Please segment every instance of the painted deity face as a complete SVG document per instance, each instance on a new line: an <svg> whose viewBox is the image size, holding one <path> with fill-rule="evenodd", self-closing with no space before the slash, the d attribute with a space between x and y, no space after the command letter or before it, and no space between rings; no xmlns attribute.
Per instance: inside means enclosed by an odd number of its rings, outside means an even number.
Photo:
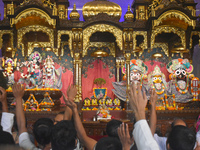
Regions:
<svg viewBox="0 0 200 150"><path fill-rule="evenodd" d="M137 70L132 70L130 74L130 81L133 82L139 82L141 78L141 73Z"/></svg>
<svg viewBox="0 0 200 150"><path fill-rule="evenodd" d="M162 87L162 79L161 75L155 75L154 77L153 75L152 81L153 79L153 83L156 89L160 90Z"/></svg>
<svg viewBox="0 0 200 150"><path fill-rule="evenodd" d="M52 64L52 61L51 60L47 60L46 64L48 68L51 68Z"/></svg>
<svg viewBox="0 0 200 150"><path fill-rule="evenodd" d="M184 69L180 68L178 68L175 72L176 77L180 80L181 80L185 79L186 73L186 71Z"/></svg>

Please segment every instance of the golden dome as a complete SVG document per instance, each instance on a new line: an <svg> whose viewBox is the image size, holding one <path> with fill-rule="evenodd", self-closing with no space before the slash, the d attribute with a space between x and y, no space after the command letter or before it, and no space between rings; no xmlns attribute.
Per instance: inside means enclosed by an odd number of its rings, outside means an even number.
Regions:
<svg viewBox="0 0 200 150"><path fill-rule="evenodd" d="M114 17L120 19L122 12L122 11L121 7L117 4L113 2L110 2L106 0L94 0L94 1L86 3L83 7L82 11L84 19L87 20L87 18L97 15L100 13L105 13L112 17Z"/></svg>
<svg viewBox="0 0 200 150"><path fill-rule="evenodd" d="M132 22L134 18L134 16L130 9L130 5L128 5L128 9L125 15L124 16L125 21L128 22Z"/></svg>
<svg viewBox="0 0 200 150"><path fill-rule="evenodd" d="M74 4L73 9L70 14L70 20L78 21L80 17L80 15L76 9L76 4Z"/></svg>

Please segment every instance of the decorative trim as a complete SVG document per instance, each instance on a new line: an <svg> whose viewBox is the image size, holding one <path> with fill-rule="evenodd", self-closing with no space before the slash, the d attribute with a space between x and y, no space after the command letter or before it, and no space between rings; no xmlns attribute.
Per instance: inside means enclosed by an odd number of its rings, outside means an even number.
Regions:
<svg viewBox="0 0 200 150"><path fill-rule="evenodd" d="M24 27L19 29L17 32L18 41L17 43L17 47L20 48L20 45L23 45L22 48L22 56L24 56L24 45L22 42L22 39L25 34L31 31L36 32L41 31L45 33L49 36L50 44L51 47L54 48L54 33L53 29L49 29L48 27L38 25L34 25L32 26ZM30 54L29 51L28 53Z"/></svg>
<svg viewBox="0 0 200 150"><path fill-rule="evenodd" d="M136 43L137 45L136 37L137 35L141 35L145 38L144 39L143 43L142 43L138 46L141 47L143 50L148 48L147 45L148 45L147 42L147 32L145 31L133 31L133 41L134 45L133 43L133 49L136 49ZM139 51L139 56L141 56L143 52L142 50L140 53Z"/></svg>
<svg viewBox="0 0 200 150"><path fill-rule="evenodd" d="M169 56L168 44L166 43L155 43L153 46L153 48L158 48L158 47L162 48L163 52L164 50L165 56L166 54L168 58Z"/></svg>
<svg viewBox="0 0 200 150"><path fill-rule="evenodd" d="M120 50L122 50L122 31L118 28L117 27L105 24L98 24L96 25L90 26L83 30L83 57L87 55L87 49L86 49L90 41L89 40L89 39L93 33L98 32L96 31L105 32L109 32L113 34L116 38L117 45L119 46Z"/></svg>
<svg viewBox="0 0 200 150"><path fill-rule="evenodd" d="M153 30L152 31L151 42L151 46L152 48L155 43L155 38L157 35L162 33L162 32L166 33L170 33L172 32L178 35L181 39L182 44L184 47L185 49L186 47L186 43L185 32L184 30L180 30L180 29L173 27L162 26L158 27Z"/></svg>
<svg viewBox="0 0 200 150"><path fill-rule="evenodd" d="M192 49L192 44L193 40L192 42L192 36L194 35L198 35L199 37L199 47L200 45L200 32L198 31L193 31L191 32L190 41L190 49Z"/></svg>

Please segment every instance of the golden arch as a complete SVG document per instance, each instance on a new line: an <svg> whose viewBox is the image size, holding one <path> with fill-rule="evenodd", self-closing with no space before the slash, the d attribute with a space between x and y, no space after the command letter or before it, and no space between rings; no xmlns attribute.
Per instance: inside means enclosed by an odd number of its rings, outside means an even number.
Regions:
<svg viewBox="0 0 200 150"><path fill-rule="evenodd" d="M16 24L20 21L21 21L22 18L25 18L29 16L35 15L40 16L40 17L45 19L49 24L50 25L55 25L55 23L54 19L51 19L49 15L44 11L40 9L36 8L29 8L19 13L14 20L14 24Z"/></svg>
<svg viewBox="0 0 200 150"><path fill-rule="evenodd" d="M24 27L19 29L17 34L18 38L18 40L17 45L19 49L21 45L22 47L22 56L24 56L24 47L22 43L22 39L25 34L31 31L36 32L42 31L42 32L46 33L49 37L51 47L54 47L54 34L53 29L50 29L44 26L37 25L33 25L33 26Z"/></svg>
<svg viewBox="0 0 200 150"><path fill-rule="evenodd" d="M154 21L154 27L157 26L159 26L162 22L164 20L168 18L170 18L174 17L181 20L184 20L184 22L188 23L189 26L192 26L192 20L184 13L180 11L176 10L171 10L169 11L168 11L162 14L158 19Z"/></svg>
<svg viewBox="0 0 200 150"><path fill-rule="evenodd" d="M86 49L90 41L89 40L89 39L93 33L98 32L96 31L105 32L109 32L113 34L116 38L116 42L120 49L121 51L122 49L122 31L118 28L117 27L105 24L99 24L95 25L88 27L87 28L83 30L83 58L86 54L87 56L87 49Z"/></svg>
<svg viewBox="0 0 200 150"><path fill-rule="evenodd" d="M161 26L163 27L159 27L154 30L152 30L151 43L151 48L154 46L155 42L155 38L157 35L163 33L161 32L168 33L173 33L177 34L180 38L183 46L184 46L185 49L186 47L186 42L185 35L185 31L181 30L177 28L173 27Z"/></svg>

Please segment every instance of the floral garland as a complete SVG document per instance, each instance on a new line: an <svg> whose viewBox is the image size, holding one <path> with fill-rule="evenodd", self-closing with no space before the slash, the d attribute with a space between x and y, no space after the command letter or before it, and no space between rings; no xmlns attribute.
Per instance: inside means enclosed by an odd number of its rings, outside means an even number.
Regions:
<svg viewBox="0 0 200 150"><path fill-rule="evenodd" d="M164 93L165 89L164 85L162 84L161 90L159 90L155 87L155 83L153 83L153 89L155 89L157 94L160 95Z"/></svg>
<svg viewBox="0 0 200 150"><path fill-rule="evenodd" d="M30 100L32 97L34 101L33 104L36 104L37 108L36 111L37 111L41 110L39 109L39 105L33 94L30 94L30 95L27 101L25 102L24 111L31 111L35 111L33 109L29 109L29 110L27 108L27 104L30 104Z"/></svg>
<svg viewBox="0 0 200 150"><path fill-rule="evenodd" d="M6 67L3 73L4 77L6 77L11 76L11 74L13 73L13 69L12 67L8 73L7 68L8 67Z"/></svg>
<svg viewBox="0 0 200 150"><path fill-rule="evenodd" d="M186 85L185 89L184 90L180 89L177 83L177 79L175 77L175 84L176 88L179 93L184 94L188 92L189 86L188 81L189 83L189 76L187 76Z"/></svg>

